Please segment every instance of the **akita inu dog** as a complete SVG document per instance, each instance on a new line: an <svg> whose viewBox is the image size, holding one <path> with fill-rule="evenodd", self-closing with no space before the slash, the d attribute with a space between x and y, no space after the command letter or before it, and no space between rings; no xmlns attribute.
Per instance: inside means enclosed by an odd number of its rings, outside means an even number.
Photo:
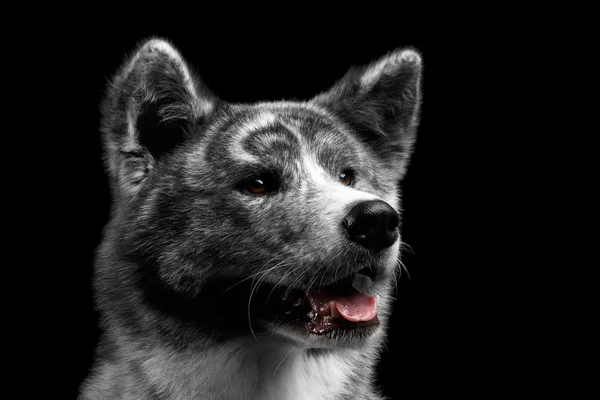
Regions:
<svg viewBox="0 0 600 400"><path fill-rule="evenodd" d="M374 365L383 342L392 301L390 294L400 264L400 182L405 172L415 138L420 106L421 57L414 49L399 49L366 66L352 69L328 91L304 102L268 102L256 104L230 104L214 96L168 41L152 38L141 45L113 78L102 106L102 132L114 206L95 263L94 289L103 331L93 368L81 388L80 399L382 399L373 383Z"/></svg>

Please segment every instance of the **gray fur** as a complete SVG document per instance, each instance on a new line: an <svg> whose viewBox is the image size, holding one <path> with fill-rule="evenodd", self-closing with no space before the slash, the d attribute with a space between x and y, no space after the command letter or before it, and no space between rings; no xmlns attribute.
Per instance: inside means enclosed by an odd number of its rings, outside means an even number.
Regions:
<svg viewBox="0 0 600 400"><path fill-rule="evenodd" d="M141 45L113 79L103 105L102 129L113 198L112 216L98 250L94 278L95 297L103 332L92 371L81 387L80 399L382 399L373 384L374 368L384 338L391 301L390 292L397 269L400 241L377 256L349 244L340 232L340 222L352 205L361 200L382 199L400 213L399 182L404 175L414 141L420 104L420 56L413 50L397 50L368 66L352 70L330 90L307 102L281 102L235 105L221 101L204 86L170 43L154 38ZM266 284L305 290L329 284L368 265L384 271L375 281L363 282L370 294L379 294L379 327L363 337L343 333L320 336L296 330L278 320L270 320L242 287L258 290ZM281 183L276 193L253 197L239 188L242 181L264 171L274 171ZM357 176L351 187L342 186L337 177L344 168L352 168ZM223 298L212 292L220 281L235 282Z"/></svg>

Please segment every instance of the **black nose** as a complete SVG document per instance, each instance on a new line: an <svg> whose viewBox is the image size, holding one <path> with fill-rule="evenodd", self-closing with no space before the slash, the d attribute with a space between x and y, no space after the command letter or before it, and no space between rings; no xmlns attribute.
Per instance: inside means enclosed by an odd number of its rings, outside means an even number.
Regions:
<svg viewBox="0 0 600 400"><path fill-rule="evenodd" d="M399 215L390 205L383 201L379 200L372 200L370 201L364 201L354 205L344 219L343 224L347 231L351 240L370 250L379 251L394 244L398 237Z"/></svg>

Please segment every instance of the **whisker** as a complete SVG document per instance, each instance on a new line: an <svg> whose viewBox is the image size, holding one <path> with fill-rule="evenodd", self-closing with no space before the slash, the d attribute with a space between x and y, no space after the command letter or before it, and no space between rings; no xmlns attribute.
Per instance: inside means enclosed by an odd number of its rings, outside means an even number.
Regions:
<svg viewBox="0 0 600 400"><path fill-rule="evenodd" d="M318 268L315 272L314 276L309 283L309 284L308 288L307 293L309 292L316 281L316 280L318 277Z"/></svg>
<svg viewBox="0 0 600 400"><path fill-rule="evenodd" d="M398 292L398 284L400 277L399 275L401 275L401 271L400 269L400 274L397 273L398 268L394 268L392 271L393 274L394 290L395 295L397 296ZM396 265L399 266L398 262L396 262Z"/></svg>
<svg viewBox="0 0 600 400"><path fill-rule="evenodd" d="M247 311L248 320L249 324L250 330L256 341L257 340L258 340L253 330L253 328L251 322L251 304L252 296L256 287L254 283L256 276L252 281L251 291L249 297Z"/></svg>
<svg viewBox="0 0 600 400"><path fill-rule="evenodd" d="M325 277L325 273L321 273L320 275L320 279L319 283L318 288L322 288L323 286L323 280ZM320 267L315 271L315 275L318 275L322 267Z"/></svg>
<svg viewBox="0 0 600 400"><path fill-rule="evenodd" d="M283 277L278 280L278 281L274 286L267 297L267 302L270 298L270 297L275 289L284 281L286 277L297 270L303 266L301 265L299 265L286 273ZM289 263L288 265L285 266L289 266ZM289 286L292 287L294 286Z"/></svg>
<svg viewBox="0 0 600 400"><path fill-rule="evenodd" d="M262 280L266 277L269 272L278 267L279 263L274 266L262 272L262 275L256 281L256 276L259 274L254 274L251 286L251 290L249 296L247 311L248 320L249 324L250 330L255 339L258 340L253 330L251 322L251 305L252 297L255 291L259 286ZM260 269L264 270L264 266ZM266 265L269 263L265 264Z"/></svg>
<svg viewBox="0 0 600 400"><path fill-rule="evenodd" d="M300 341L297 345L288 352L277 366L273 373L273 377L279 368L283 363L292 353L293 352L298 349L298 348L301 344Z"/></svg>
<svg viewBox="0 0 600 400"><path fill-rule="evenodd" d="M222 292L222 294L236 286L254 277L263 273L266 266L275 260L278 257L273 257L273 258L262 266L257 273L254 274L244 278L233 285L229 287Z"/></svg>
<svg viewBox="0 0 600 400"><path fill-rule="evenodd" d="M284 267L290 265L284 260L279 262L262 273L262 275L254 282L258 274L254 274L254 276L251 287L251 291L249 297L247 311L248 319L251 332L255 339L258 340L253 330L251 322L251 303L253 295L269 273L276 269ZM268 299L274 289L273 288L269 295Z"/></svg>
<svg viewBox="0 0 600 400"><path fill-rule="evenodd" d="M284 293L284 297L287 297L295 285L302 280L302 278L311 270L307 268L301 273L299 275L288 287L288 288Z"/></svg>
<svg viewBox="0 0 600 400"><path fill-rule="evenodd" d="M403 250L404 250L412 254L413 255L415 255L415 251L413 249L408 243L400 241L400 249Z"/></svg>
<svg viewBox="0 0 600 400"><path fill-rule="evenodd" d="M410 274L407 268L403 262L398 258L397 260L397 264L401 267L401 269L400 271L404 270L408 276L408 279L411 280Z"/></svg>
<svg viewBox="0 0 600 400"><path fill-rule="evenodd" d="M334 282L337 281L337 275L341 265L339 262L334 272Z"/></svg>
<svg viewBox="0 0 600 400"><path fill-rule="evenodd" d="M322 262L317 265L321 266L315 271L315 274L318 274L321 270L326 268L327 264L326 262ZM338 263L338 264L334 272L334 278L333 282L337 281L337 274L339 270L339 269L342 265ZM343 259L343 255L341 251L339 249L336 254L335 259L338 260ZM319 282L318 288L322 288L323 286L323 279L327 276L323 273ZM356 254L355 256L355 266L356 264Z"/></svg>

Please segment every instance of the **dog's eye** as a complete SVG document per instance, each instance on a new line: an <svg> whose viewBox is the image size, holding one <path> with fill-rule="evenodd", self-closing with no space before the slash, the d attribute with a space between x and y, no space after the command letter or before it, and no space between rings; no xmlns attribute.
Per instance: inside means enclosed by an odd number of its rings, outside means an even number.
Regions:
<svg viewBox="0 0 600 400"><path fill-rule="evenodd" d="M253 179L246 184L246 188L250 193L258 195L261 195L267 192L267 187L264 181L260 179Z"/></svg>
<svg viewBox="0 0 600 400"><path fill-rule="evenodd" d="M340 173L339 178L341 183L347 186L350 186L353 182L353 180L354 176L352 171L348 170L347 170Z"/></svg>
<svg viewBox="0 0 600 400"><path fill-rule="evenodd" d="M242 182L239 187L241 190L251 194L259 196L264 195L275 192L279 189L279 181L275 177L268 174L264 174L259 176L248 179Z"/></svg>

